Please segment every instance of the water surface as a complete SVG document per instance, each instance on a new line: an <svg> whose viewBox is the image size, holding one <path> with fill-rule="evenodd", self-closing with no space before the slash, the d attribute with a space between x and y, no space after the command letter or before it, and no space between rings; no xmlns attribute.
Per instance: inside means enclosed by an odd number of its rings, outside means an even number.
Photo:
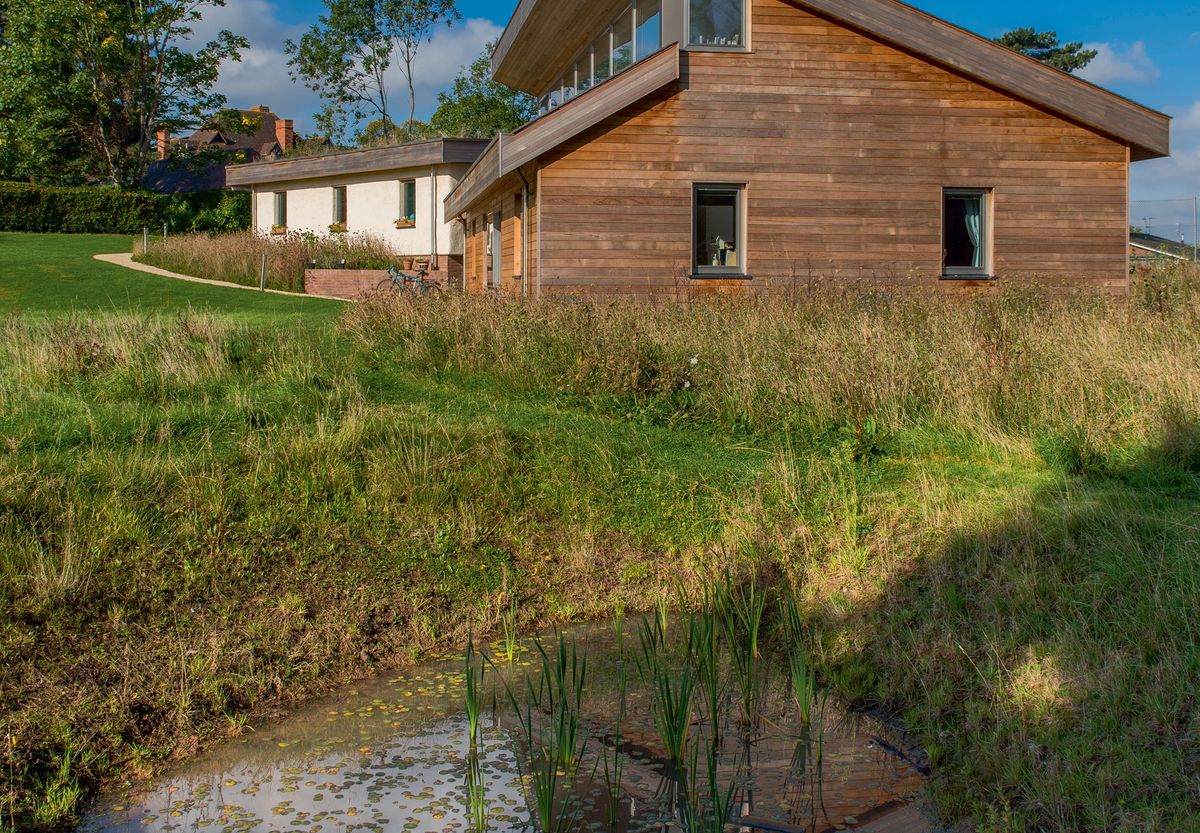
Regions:
<svg viewBox="0 0 1200 833"><path fill-rule="evenodd" d="M405 672L384 675L309 704L286 719L229 741L133 794L106 796L80 826L87 833L131 833L135 831L305 831L309 833L356 831L435 833L471 830L467 802L468 729L463 709L465 673L462 657L440 657ZM883 833L924 833L935 828L919 808L926 778L896 737L879 721L824 706L809 726L801 726L782 674L772 678L759 727L749 732L731 715L723 728L714 775L693 776L691 786L710 777L735 796L730 819L739 830L822 831L850 829ZM606 625L572 629L569 634L589 660L583 714L588 740L571 788L573 808L566 825L570 830L684 833L689 777L666 761L651 715L651 697L631 658L637 639ZM529 792L528 745L509 696L524 704L528 680L538 680L542 657L526 642L510 663L499 659L483 680L484 717L477 752L489 806L491 831L534 831L536 813ZM605 777L601 760L622 760L621 778ZM622 673L627 682L625 717L619 724ZM616 825L611 825L610 788L618 795ZM493 659L501 652L497 644L484 649Z"/></svg>

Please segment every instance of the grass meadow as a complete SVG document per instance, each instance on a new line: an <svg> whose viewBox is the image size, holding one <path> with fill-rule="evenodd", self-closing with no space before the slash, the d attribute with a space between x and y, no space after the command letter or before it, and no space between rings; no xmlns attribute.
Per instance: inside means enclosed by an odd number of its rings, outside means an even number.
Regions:
<svg viewBox="0 0 1200 833"><path fill-rule="evenodd" d="M304 271L313 260L321 268L341 268L384 269L391 265L399 266L402 259L384 242L369 235L345 234L322 237L294 232L286 235L266 237L248 231L222 234L192 234L150 239L148 249L142 240L133 241L133 255L138 262L186 275L196 275L257 288L260 284L263 256L267 259L266 284L268 288L292 292L304 292Z"/></svg>
<svg viewBox="0 0 1200 833"><path fill-rule="evenodd" d="M936 806L948 821L971 820L980 831L1174 831L1196 829L1200 685L1200 304L1194 276L1146 274L1129 302L1089 297L1053 300L1023 289L972 300L829 295L680 304L523 303L456 296L343 305L172 283L91 263L86 253L119 241L24 238L20 277L0 279L8 315L0 330L0 636L6 671L0 681L0 816L28 830L69 824L98 783L150 773L325 687L498 628L516 600L522 628L652 609L666 595L695 602L727 570L797 588L821 681L849 701L891 712L932 758Z"/></svg>

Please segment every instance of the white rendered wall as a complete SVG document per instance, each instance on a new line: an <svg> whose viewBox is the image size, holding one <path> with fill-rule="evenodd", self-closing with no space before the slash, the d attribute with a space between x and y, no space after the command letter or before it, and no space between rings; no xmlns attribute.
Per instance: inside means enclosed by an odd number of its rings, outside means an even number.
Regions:
<svg viewBox="0 0 1200 833"><path fill-rule="evenodd" d="M274 193L280 191L287 192L287 231L328 237L333 218L335 186L345 186L347 190L347 234L362 234L386 241L401 255L426 256L431 254L434 246L433 235L436 230L436 252L440 255L463 255L463 237L460 224L455 221L445 222L444 200L469 167L463 164L437 166L435 177L430 168L397 170L306 180L256 184L255 189L255 223L258 234L270 235L274 219ZM394 222L401 217L401 181L416 180L416 227L409 229L397 229Z"/></svg>

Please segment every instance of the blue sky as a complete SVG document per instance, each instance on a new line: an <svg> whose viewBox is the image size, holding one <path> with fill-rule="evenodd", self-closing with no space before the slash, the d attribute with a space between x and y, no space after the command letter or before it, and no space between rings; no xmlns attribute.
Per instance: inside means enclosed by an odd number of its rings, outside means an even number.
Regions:
<svg viewBox="0 0 1200 833"><path fill-rule="evenodd" d="M991 38L1019 25L1057 31L1063 39L1080 40L1101 51L1100 58L1084 73L1090 80L1175 117L1172 159L1134 165L1134 200L1200 196L1200 0L1169 0L1132 4L1125 0L1009 0L1003 3L966 3L961 0L910 0L924 10ZM301 132L311 126L311 114L319 107L312 94L290 81L281 49L284 38L298 36L322 11L321 0L227 0L227 7L210 11L204 29L224 27L245 33L253 45L242 64L229 67L220 84L234 106L269 104L279 113L294 117ZM419 66L418 113L427 116L436 103L436 92L447 85L459 67L471 60L485 42L499 35L517 0L458 0L464 20L426 46ZM1166 215L1169 207L1150 205L1141 210Z"/></svg>

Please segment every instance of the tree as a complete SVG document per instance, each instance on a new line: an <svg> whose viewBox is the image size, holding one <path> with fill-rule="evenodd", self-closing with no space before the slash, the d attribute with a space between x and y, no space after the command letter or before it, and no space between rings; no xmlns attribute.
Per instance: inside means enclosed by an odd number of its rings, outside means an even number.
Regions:
<svg viewBox="0 0 1200 833"><path fill-rule="evenodd" d="M302 82L322 98L324 106L317 118L317 127L331 136L343 138L351 122L357 123L372 116L381 123L385 132L396 129L389 105L387 73L395 62L407 81L410 97L409 124L415 119L416 99L414 78L415 60L422 44L431 38L434 30L443 22L449 24L461 18L453 0L325 0L327 12L296 42L290 40L285 43L292 78Z"/></svg>
<svg viewBox="0 0 1200 833"><path fill-rule="evenodd" d="M367 124L359 133L356 138L356 143L361 147L379 146L399 142L419 141L437 138L441 135L428 124L422 121L415 119L400 127L393 124L388 124L380 120L375 120Z"/></svg>
<svg viewBox="0 0 1200 833"><path fill-rule="evenodd" d="M397 39L401 70L407 82L410 96L410 110L408 122L410 126L415 118L416 100L414 77L415 60L422 44L432 39L432 34L442 21L449 25L462 18L453 0L402 0L398 6L394 29Z"/></svg>
<svg viewBox="0 0 1200 833"><path fill-rule="evenodd" d="M185 47L205 8L223 6L225 0L27 0L8 6L4 40L0 47L0 118L7 126L5 139L18 145L29 179L57 180L56 169L70 166L72 176L127 188L139 186L146 172L158 130L175 132L198 125L224 104L224 97L213 92L223 60L238 60L248 41L226 30L191 52Z"/></svg>
<svg viewBox="0 0 1200 833"><path fill-rule="evenodd" d="M1099 53L1095 50L1084 50L1081 41L1061 44L1055 32L1036 32L1033 27L1014 29L995 39L997 43L1034 58L1039 61L1069 73L1087 66Z"/></svg>
<svg viewBox="0 0 1200 833"><path fill-rule="evenodd" d="M439 106L431 118L431 126L442 135L490 138L501 132L511 132L537 115L537 102L535 98L497 82L491 77L491 57L496 44L491 42L478 57L458 74L450 91L438 94Z"/></svg>

